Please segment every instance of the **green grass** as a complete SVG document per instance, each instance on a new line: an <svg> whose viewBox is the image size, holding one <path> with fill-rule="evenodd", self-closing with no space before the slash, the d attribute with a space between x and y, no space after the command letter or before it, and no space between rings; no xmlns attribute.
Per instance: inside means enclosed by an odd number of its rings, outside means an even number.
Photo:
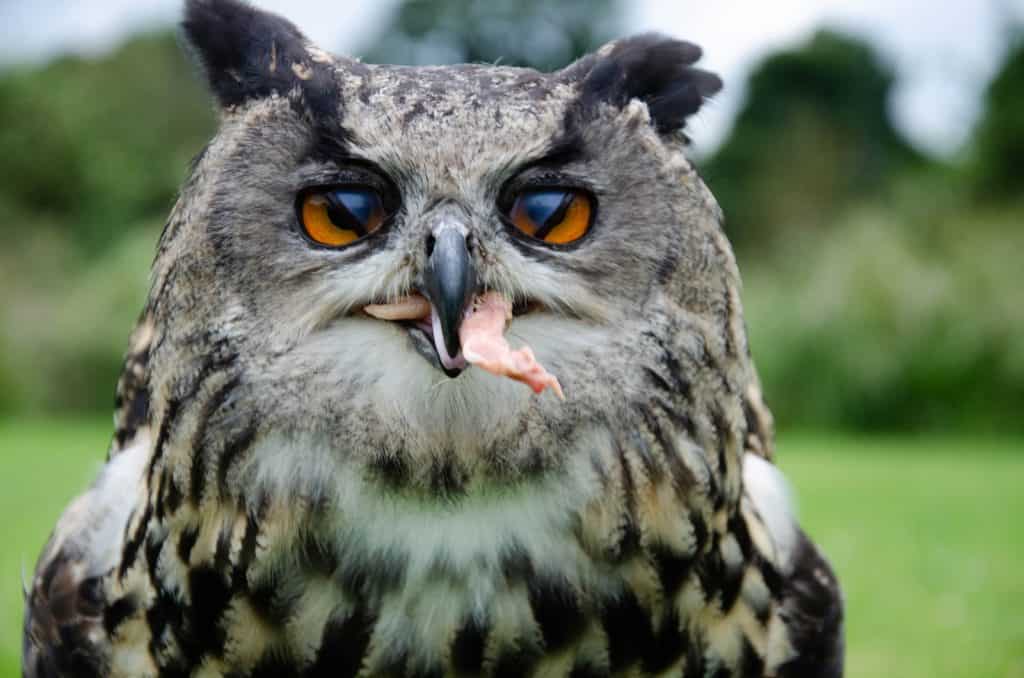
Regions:
<svg viewBox="0 0 1024 678"><path fill-rule="evenodd" d="M1024 516L1024 441L941 437L887 438L797 434L780 435L779 460L795 488L803 524L832 559L847 595L848 677L902 677L1024 678L1024 529L1018 523ZM110 425L95 421L0 422L0 515L4 544L0 559L0 653L0 678L19 675L22 566L30 574L37 553L67 500L91 480L105 451Z"/></svg>

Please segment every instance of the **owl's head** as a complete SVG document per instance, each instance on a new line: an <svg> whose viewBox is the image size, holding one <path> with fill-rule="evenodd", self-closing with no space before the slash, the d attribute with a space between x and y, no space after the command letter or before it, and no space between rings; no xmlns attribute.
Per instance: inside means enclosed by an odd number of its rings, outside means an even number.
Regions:
<svg viewBox="0 0 1024 678"><path fill-rule="evenodd" d="M684 124L721 85L716 76L693 67L701 52L695 45L649 34L614 42L555 73L486 65L415 67L369 65L321 51L286 20L234 0L188 0L184 29L222 111L220 131L198 159L160 243L150 306L160 338L153 360L153 389L173 392L180 374L194 375L216 355L239 368L233 412L258 411L261 427L326 434L342 445L368 436L374 449L454 450L467 456L529 432L558 437L586 418L615 416L616 408L642 394L658 362L688 346L736 359L738 380L748 379L734 259L719 226L718 207L684 155ZM446 370L438 355L441 346L456 355L461 312L474 293L496 290L516 302L507 336L513 346L527 345L566 388L566 404L475 368ZM433 326L370 318L363 307L424 293L442 322Z"/></svg>

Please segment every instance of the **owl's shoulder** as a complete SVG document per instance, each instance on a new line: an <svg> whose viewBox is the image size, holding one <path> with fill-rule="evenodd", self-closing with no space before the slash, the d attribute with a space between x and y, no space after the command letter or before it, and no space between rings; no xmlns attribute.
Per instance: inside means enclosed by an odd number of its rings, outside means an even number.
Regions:
<svg viewBox="0 0 1024 678"><path fill-rule="evenodd" d="M107 605L109 580L122 551L125 530L140 487L150 443L148 432L143 428L135 431L131 444L118 452L103 468L91 487L71 503L60 518L38 562L31 584L26 593L23 645L23 671L27 678L64 675L85 676L103 676L109 645L109 616L115 612Z"/></svg>

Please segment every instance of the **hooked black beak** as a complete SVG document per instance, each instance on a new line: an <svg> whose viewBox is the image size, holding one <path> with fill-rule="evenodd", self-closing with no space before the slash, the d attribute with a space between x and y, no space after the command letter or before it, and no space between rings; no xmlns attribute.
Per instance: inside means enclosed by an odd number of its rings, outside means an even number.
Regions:
<svg viewBox="0 0 1024 678"><path fill-rule="evenodd" d="M456 229L449 227L441 230L434 238L425 274L425 294L436 310L439 317L445 348L450 356L455 357L461 349L458 332L466 307L474 295L476 287L476 274L470 256L465 236Z"/></svg>

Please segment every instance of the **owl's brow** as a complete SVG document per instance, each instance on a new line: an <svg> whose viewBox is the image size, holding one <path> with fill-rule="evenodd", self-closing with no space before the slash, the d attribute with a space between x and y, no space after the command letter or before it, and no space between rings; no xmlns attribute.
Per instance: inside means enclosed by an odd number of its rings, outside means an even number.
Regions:
<svg viewBox="0 0 1024 678"><path fill-rule="evenodd" d="M567 165L582 159L586 153L582 135L577 130L571 129L552 139L543 155L528 162L519 168L519 174L534 167L558 167Z"/></svg>
<svg viewBox="0 0 1024 678"><path fill-rule="evenodd" d="M349 148L350 133L340 125L336 125L332 131L320 126L315 127L312 141L302 160L323 161L338 163L350 163L354 157Z"/></svg>

